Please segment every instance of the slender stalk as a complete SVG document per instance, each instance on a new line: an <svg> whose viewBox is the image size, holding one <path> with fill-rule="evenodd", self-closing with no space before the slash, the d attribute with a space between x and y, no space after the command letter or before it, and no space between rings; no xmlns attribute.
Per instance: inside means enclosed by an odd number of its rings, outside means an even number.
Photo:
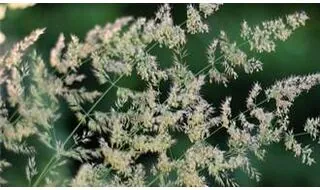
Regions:
<svg viewBox="0 0 320 190"><path fill-rule="evenodd" d="M89 110L85 115L80 121L78 124L69 135L66 139L63 144L63 148L70 139L73 135L78 129L85 120L89 115L101 101L114 86L114 84L118 82L123 76L123 75L119 76L115 81L115 82L110 85L99 98L91 107Z"/></svg>
<svg viewBox="0 0 320 190"><path fill-rule="evenodd" d="M41 173L36 180L32 186L34 187L38 186L38 185L41 181L44 176L44 175L49 167L50 167L51 163L56 159L56 156L53 156L46 165L44 169L43 169Z"/></svg>
<svg viewBox="0 0 320 190"><path fill-rule="evenodd" d="M18 110L17 108L11 116L10 115L9 122L11 122L11 121L18 112Z"/></svg>
<svg viewBox="0 0 320 190"><path fill-rule="evenodd" d="M95 108L107 94L112 88L114 86L113 84L108 87L110 88L107 88L97 101L93 104L89 110L85 115L80 121L77 125L65 140L62 145L63 148L70 139L71 139L74 134L85 120L85 119ZM39 176L33 186L37 186L41 180L43 174L47 172L47 170L49 170L51 162L57 157L55 155L48 163L42 171L41 175ZM123 76L119 76L116 80L115 83L119 81Z"/></svg>

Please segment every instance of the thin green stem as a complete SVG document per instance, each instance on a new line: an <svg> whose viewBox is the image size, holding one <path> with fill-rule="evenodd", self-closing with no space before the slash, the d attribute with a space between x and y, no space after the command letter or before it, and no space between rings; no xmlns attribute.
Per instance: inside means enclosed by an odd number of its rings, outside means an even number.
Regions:
<svg viewBox="0 0 320 190"><path fill-rule="evenodd" d="M149 186L153 185L153 183L155 183L158 179L160 176L160 174L158 174L155 178L151 180L152 181L148 183L147 187L151 187Z"/></svg>
<svg viewBox="0 0 320 190"><path fill-rule="evenodd" d="M213 66L213 64L209 64L203 68L194 75L197 76L203 72L207 69ZM239 45L238 44L238 48L239 48L249 43L250 42L246 41L244 42ZM223 55L219 56L216 60L215 58L215 62L219 61L225 56Z"/></svg>
<svg viewBox="0 0 320 190"><path fill-rule="evenodd" d="M300 133L295 134L292 136L296 137L306 135L310 134L306 132L302 132Z"/></svg>
<svg viewBox="0 0 320 190"><path fill-rule="evenodd" d="M114 86L114 84L111 84L108 89L107 88L104 92L99 98L91 107L87 113L85 115L80 121L78 124L69 135L64 142L62 147L66 146L65 145L70 139L73 135L78 129L85 120L86 116L87 118L88 116L95 108L107 94ZM124 76L122 75L120 76L116 79L114 83L116 83Z"/></svg>
<svg viewBox="0 0 320 190"><path fill-rule="evenodd" d="M11 122L11 121L18 112L18 110L17 108L11 116L10 115L9 122Z"/></svg>
<svg viewBox="0 0 320 190"><path fill-rule="evenodd" d="M38 186L38 185L41 181L45 174L47 170L50 166L52 162L56 159L56 156L53 156L46 165L44 169L43 169L41 173L36 180L32 186L34 187Z"/></svg>
<svg viewBox="0 0 320 190"><path fill-rule="evenodd" d="M65 140L62 145L62 149L66 144L70 139L71 139L74 134L85 120L85 119L95 108L106 95L112 88L115 85L110 85L100 97L91 107L89 110L85 115L80 121L77 125ZM51 163L56 156L54 156L48 163L42 171L41 175L39 176L33 186L37 186L41 179L45 172L46 173L48 169L49 171L50 165ZM122 77L123 76L119 76L115 82L118 82Z"/></svg>

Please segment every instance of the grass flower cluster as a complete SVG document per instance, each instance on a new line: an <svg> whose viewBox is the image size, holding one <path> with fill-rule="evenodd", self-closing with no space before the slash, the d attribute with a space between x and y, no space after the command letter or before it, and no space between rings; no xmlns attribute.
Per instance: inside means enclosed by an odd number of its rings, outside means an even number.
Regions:
<svg viewBox="0 0 320 190"><path fill-rule="evenodd" d="M314 163L311 146L300 144L289 126L289 112L295 99L301 94L320 84L320 72L304 76L292 76L279 81L267 88L254 82L246 102L246 111L234 116L231 105L233 97L226 97L224 101L211 105L201 94L202 87L207 84L212 85L222 84L227 88L229 82L238 78L241 70L248 74L263 71L263 62L241 48L246 45L254 54L275 52L277 43L287 40L294 32L304 26L309 18L305 12L297 12L253 26L245 20L241 25L240 36L243 43L233 41L224 30L212 40L205 54L208 65L195 74L188 67L186 50L187 36L211 32L206 20L224 7L219 4L186 5L186 21L179 25L174 24L170 5L163 4L152 19L125 17L103 26L97 26L88 32L83 42L75 35L67 37L62 33L51 51L48 64L35 51L26 54L27 50L45 33L45 29L36 29L0 58L1 107L0 112L0 141L3 148L26 159L25 174L29 186L207 186L209 179L222 186L238 186L232 175L236 170L242 170L253 180L259 181L261 176L252 164L249 154L263 160L269 146L276 143L281 144L304 164L310 165ZM77 124L72 127L72 132L64 139L58 139L54 136L58 121L62 118L60 106L64 102L77 119ZM37 164L37 149L28 143L30 139L34 139L55 152L43 167ZM57 180L58 170L70 160L81 161L81 166L72 178L61 181ZM109 84L108 88L88 89L82 84L87 77L79 68L84 64L89 64L93 75L101 85ZM159 59L149 51L155 46L168 49L172 52L173 62L166 68L160 67ZM304 130L315 141L319 142L320 118L309 118L306 122ZM139 91L118 85L119 80L133 75L146 83L145 88ZM180 141L176 134L185 135L191 145L180 157L174 157L171 153L171 148ZM108 111L96 110L97 106L114 87L116 91L116 100ZM218 131L226 131L226 146L221 146L208 142L207 138L214 138ZM0 161L0 174L12 167L2 154ZM146 155L151 155L156 159L150 165L140 161ZM160 87L163 82L169 85L168 91L163 91ZM11 183L0 177L0 183L4 185ZM265 104L271 105L266 109Z"/></svg>

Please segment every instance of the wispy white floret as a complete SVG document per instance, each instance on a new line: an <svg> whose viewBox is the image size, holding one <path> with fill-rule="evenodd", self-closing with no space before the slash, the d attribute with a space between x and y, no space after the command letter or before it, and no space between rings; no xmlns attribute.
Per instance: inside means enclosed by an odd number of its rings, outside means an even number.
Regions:
<svg viewBox="0 0 320 190"><path fill-rule="evenodd" d="M199 6L199 10L203 13L205 18L206 18L211 15L218 11L221 5L222 4L208 3L200 3Z"/></svg>
<svg viewBox="0 0 320 190"><path fill-rule="evenodd" d="M270 52L275 51L276 44L274 43L278 40L284 41L288 39L289 36L291 36L292 32L298 28L305 25L305 21L309 19L305 12L296 13L292 14L286 16L286 20L280 18L268 21L263 22L261 26L257 25L251 28L245 20L240 27L242 27L241 32L241 37L245 40L249 42L251 50L254 50L258 52Z"/></svg>
<svg viewBox="0 0 320 190"><path fill-rule="evenodd" d="M192 34L201 33L207 33L209 30L208 25L204 23L203 22L199 11L191 5L188 5L187 10L187 22L186 20L187 31Z"/></svg>

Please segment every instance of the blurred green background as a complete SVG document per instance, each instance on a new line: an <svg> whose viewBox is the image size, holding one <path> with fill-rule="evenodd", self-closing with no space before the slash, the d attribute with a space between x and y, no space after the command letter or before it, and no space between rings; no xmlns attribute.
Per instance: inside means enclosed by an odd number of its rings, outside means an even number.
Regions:
<svg viewBox="0 0 320 190"><path fill-rule="evenodd" d="M217 108L225 96L233 96L232 106L235 115L245 110L245 100L251 87L256 80L265 88L282 78L292 75L320 72L320 5L316 4L224 4L214 16L209 17L210 30L208 34L188 36L188 63L192 71L197 72L207 64L205 51L212 39L222 30L226 31L232 40L237 40L241 43L239 33L241 21L245 20L252 25L257 24L264 20L272 19L297 11L304 10L311 18L305 27L299 29L285 42L278 42L276 52L269 54L262 54L258 56L264 64L264 71L249 76L242 73L239 78L228 86L207 84L202 91L205 98ZM46 27L46 32L34 47L47 61L51 49L55 44L58 36L61 32L68 36L73 33L83 40L87 31L97 25L103 25L107 22L112 22L118 17L131 15L135 17L143 16L149 18L153 16L159 5L155 4L39 4L23 10L8 11L5 19L1 23L1 29L7 36L7 42L0 47L2 53L15 42L27 35L36 28ZM312 144L317 163L310 167L302 165L299 159L294 158L293 154L284 151L284 146L271 146L264 162L254 160L254 165L262 174L262 180L258 183L252 181L241 172L236 172L235 176L240 186L320 186L320 145ZM291 113L291 126L296 133L301 132L305 121L307 117L315 117L320 115L320 88L318 87L303 95L297 99ZM27 159L19 157L9 152L2 152L2 155L15 164L3 176L14 186L23 186L27 185L24 172ZM70 132L75 124L74 117L66 110L62 122L56 128L62 139ZM156 47L151 52L157 56L162 66L168 65L173 60L168 50ZM178 24L184 21L186 17L186 4L175 4L173 10L174 21ZM39 151L36 158L41 170L53 153L44 147L39 146ZM74 175L79 163L70 163L64 168L59 175L62 179L67 176ZM124 79L119 85L139 89L142 85L140 81L133 79ZM100 105L98 109L107 109L112 105L115 95L115 89L105 99ZM188 142L182 140L173 150L174 154L179 155L182 148L188 146ZM297 138L302 142L308 143L311 139L303 137ZM88 81L87 85L97 85L92 81Z"/></svg>

